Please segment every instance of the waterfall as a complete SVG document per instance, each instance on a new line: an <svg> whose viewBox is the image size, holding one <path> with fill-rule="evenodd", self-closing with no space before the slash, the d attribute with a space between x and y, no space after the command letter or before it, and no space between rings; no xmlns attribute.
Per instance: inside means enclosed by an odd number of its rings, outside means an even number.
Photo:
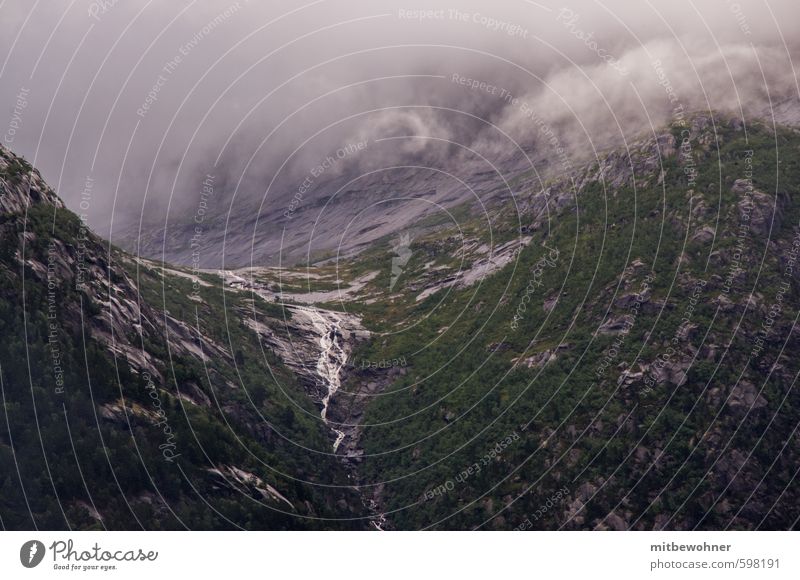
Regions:
<svg viewBox="0 0 800 580"><path fill-rule="evenodd" d="M340 326L340 319L334 315L327 321L317 310L309 309L312 317L312 321L319 334L320 355L317 362L316 371L327 391L322 400L321 418L337 436L333 446L335 453L345 436L344 432L330 426L327 414L331 399L341 386L341 371L347 361L347 354L343 347Z"/></svg>

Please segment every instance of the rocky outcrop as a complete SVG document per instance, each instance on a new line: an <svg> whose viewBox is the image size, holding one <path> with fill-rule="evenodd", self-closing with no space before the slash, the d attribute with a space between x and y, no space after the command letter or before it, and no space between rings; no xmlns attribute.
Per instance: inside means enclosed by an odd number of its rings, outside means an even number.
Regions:
<svg viewBox="0 0 800 580"><path fill-rule="evenodd" d="M673 134L667 132L658 134L655 138L641 139L630 144L627 150L615 150L605 153L597 162L584 165L577 168L572 175L563 176L554 180L518 201L518 205L531 221L528 231L538 231L545 227L548 222L567 211L573 210L576 206L577 197L588 188L592 186L600 186L607 195L616 196L620 189L634 185L638 188L644 188L663 181L665 173L662 169L663 161L675 155L679 145Z"/></svg>
<svg viewBox="0 0 800 580"><path fill-rule="evenodd" d="M479 244L474 240L464 242L454 257L462 259L461 268L457 270L441 267L428 269L408 287L413 291L422 291L416 296L416 301L420 302L442 289L451 288L463 289L473 286L512 263L522 249L531 243L532 238L528 236L522 236L518 238L491 248L485 244Z"/></svg>
<svg viewBox="0 0 800 580"><path fill-rule="evenodd" d="M732 387L727 400L727 404L732 411L741 411L743 414L753 410L761 409L767 406L767 401L759 391L754 384L746 380L740 380Z"/></svg>
<svg viewBox="0 0 800 580"><path fill-rule="evenodd" d="M321 407L321 418L331 429L336 436L333 445L334 453L353 431L332 416L329 410L334 404L353 350L357 345L371 337L358 316L344 312L336 312L315 307L292 304L279 304L283 310L283 319L272 318L259 311L257 303L253 301L251 308L238 310L245 325L258 334L261 339L284 364L293 371L301 381L310 397ZM258 283L232 273L223 273L223 279L234 291L254 293L271 302L278 297Z"/></svg>
<svg viewBox="0 0 800 580"><path fill-rule="evenodd" d="M255 496L262 500L280 504L281 502L284 504L283 509L295 510L295 506L285 497L273 487L254 474L234 466L226 465L216 467L207 469L208 472L217 478L217 484L225 486L248 496Z"/></svg>
<svg viewBox="0 0 800 580"><path fill-rule="evenodd" d="M45 182L37 170L33 169L24 159L15 155L0 144L0 213L15 214L23 214L31 204L46 204L58 208L64 208L63 203Z"/></svg>
<svg viewBox="0 0 800 580"><path fill-rule="evenodd" d="M520 364L532 369L538 369L543 367L547 364L556 361L559 355L560 354L571 349L571 345L567 344L561 344L555 348L542 351L525 358L514 358L511 362L515 364Z"/></svg>
<svg viewBox="0 0 800 580"><path fill-rule="evenodd" d="M732 191L741 197L737 205L740 221L748 223L751 231L758 236L765 237L769 235L771 231L776 233L780 228L783 221L785 208L789 201L788 196L781 194L774 196L765 193L754 188L751 179L739 179L734 182Z"/></svg>

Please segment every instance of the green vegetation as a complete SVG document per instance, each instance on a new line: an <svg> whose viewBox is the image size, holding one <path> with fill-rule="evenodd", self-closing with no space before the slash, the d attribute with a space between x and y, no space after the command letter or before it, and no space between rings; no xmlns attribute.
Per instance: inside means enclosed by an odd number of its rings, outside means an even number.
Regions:
<svg viewBox="0 0 800 580"><path fill-rule="evenodd" d="M0 420L0 522L5 529L184 529L363 529L365 511L348 475L371 485L393 528L511 529L529 521L543 529L600 527L736 529L793 527L800 490L794 483L800 451L787 437L800 421L800 399L793 388L800 342L792 332L800 298L796 271L786 275L800 214L800 137L796 132L750 124L747 134L722 122L695 135L689 159L679 151L663 160L663 188L652 165L633 184L585 183L576 201L545 226L533 229L534 215L521 216L533 239L516 261L468 288L445 288L417 302L423 287L452 275L462 264L458 253L465 239L476 246L490 241L487 225L468 204L454 209L460 230L442 212L415 224L411 256L390 292L395 235L382 240L351 261L314 267L315 278L290 277L287 292L324 292L378 271L347 311L361 314L373 336L350 360L404 360L403 369L349 370L347 380L386 385L364 409L363 459L351 473L330 451L331 438L296 374L257 338L255 322L283 334L284 308L245 291L225 289L217 276L203 272L196 283L188 271L137 260L92 236L84 241L78 217L44 204L32 204L26 216L0 214L0 371L3 411ZM101 337L113 302L141 304L151 330L141 333L130 320L120 341L151 361L153 386L124 348L114 357ZM520 235L514 207L490 204L491 240L497 246ZM735 183L750 172L759 196L748 220L742 219L745 197ZM262 490L227 474L229 485L211 471L229 466L260 478ZM90 288L75 288L78 252L94 267ZM179 344L188 333L207 358L191 355ZM777 303L780 307L758 350L759 333ZM271 287L282 278L265 269L256 280ZM9 157L8 178L31 168ZM68 263L47 266L53 245ZM778 206L771 234L763 212ZM16 258L25 241L25 266ZM267 485L287 501L263 491ZM511 184L528 183L524 174Z"/></svg>
<svg viewBox="0 0 800 580"><path fill-rule="evenodd" d="M95 237L79 242L79 220L74 214L45 205L32 205L27 216L0 216L3 251L0 257L0 365L3 412L0 416L0 513L4 529L222 529L240 527L255 529L344 529L364 527L363 522L342 519L362 515L357 495L343 487L347 477L336 459L312 450L327 452L330 444L316 411L292 375L271 353L263 351L254 333L246 329L236 311L245 307L244 297L227 295L224 303L220 287L200 287L201 304L190 300L191 281L145 269L138 272L142 296L116 296L165 308L174 317L196 328L216 343L237 345L231 357L212 357L205 366L195 357L180 356L159 334L120 336L153 357L163 381L153 374L154 388L143 373L132 372L124 356L115 358L92 336L91 327L108 314L108 304L88 290L75 290L74 263L66 276L57 263L49 279L34 264L48 265L50 242L60 243L58 258L63 259L84 243L87 261L105 265L108 250ZM227 485L208 470L230 466L252 473L291 502L261 495L256 485ZM134 262L114 249L106 273L115 285L124 279L121 263L131 268ZM26 266L22 270L14 256L26 231ZM264 312L276 307L262 303L257 306ZM206 404L187 401L205 397Z"/></svg>
<svg viewBox="0 0 800 580"><path fill-rule="evenodd" d="M753 149L753 178L756 188L773 196L789 195L800 187L800 157L784 155L775 176L775 138L781 151L800 152L800 135L783 129L775 137L765 127L751 126L748 143L740 131L719 127L719 151L694 144L696 184L690 193L680 154L664 160L665 185L606 190L597 182L581 190L576 209L558 216L547 239L541 233L513 266L471 288L452 292L443 303L441 291L422 302L379 303L363 308L367 321L381 320L377 331L417 322L413 330L380 338L358 355L373 360L406 357L411 368L368 408L364 436L367 481L390 481L383 493L394 524L400 529L489 527L508 530L524 522L556 491L566 486L573 500L580 495L587 504L570 527L592 527L612 512L648 530L666 515L687 526L749 528L758 523L746 511L734 517L774 458L778 460L758 490L759 498L777 499L796 469L797 449L781 454L785 437L800 418L800 400L789 389L796 366L784 355L781 371L768 374L797 313L798 287L794 277L780 319L762 359L749 361L753 340L783 278L786 251L800 217L797 206L787 206L771 238L780 242L784 255L752 231L743 255L744 268L729 298L743 305L752 288L761 303L744 314L743 306L714 316L739 226L738 195L731 190L735 180L745 177L744 151ZM689 362L708 335L683 385L665 379L649 390L641 378L626 384L622 371L653 363L672 345L698 281L706 281L690 323L697 329L678 341L673 360ZM547 267L517 330L510 325L537 262L548 253L542 244L560 251L557 267ZM432 498L430 491L451 480L514 431L523 436L475 474ZM742 379L761 389L766 406L746 415L725 401L743 370ZM607 316L636 316L627 336L595 333ZM617 301L623 296L640 294L651 271L654 278L643 306L637 312ZM557 528L566 521L566 503L540 517L536 528ZM552 350L565 345L547 365L530 367L512 362ZM736 484L726 488L729 464L754 452ZM792 525L791 517L777 508L770 512L763 526L785 528ZM715 244L691 241L697 229L705 225L717 228ZM752 510L766 517L771 505L765 499L749 499ZM545 300L559 298L551 313L542 308ZM780 501L787 506L798 498L796 490ZM724 500L718 508L706 513L717 496ZM729 338L732 349L721 358ZM707 212L695 211L701 201Z"/></svg>
<svg viewBox="0 0 800 580"><path fill-rule="evenodd" d="M20 184L23 178L31 174L33 170L32 166L24 158L11 156L7 157L4 153L0 152L0 155L7 161L7 165L4 168L0 169L0 177L8 180L11 184L16 185Z"/></svg>

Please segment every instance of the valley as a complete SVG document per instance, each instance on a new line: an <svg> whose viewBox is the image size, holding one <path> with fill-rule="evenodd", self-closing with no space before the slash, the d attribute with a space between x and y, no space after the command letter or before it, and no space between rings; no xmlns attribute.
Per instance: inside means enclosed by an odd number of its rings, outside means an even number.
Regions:
<svg viewBox="0 0 800 580"><path fill-rule="evenodd" d="M33 170L4 150L1 233L4 241L3 330L7 338L0 356L7 412L0 432L19 434L0 442L0 457L12 475L15 449L30 449L35 436L19 419L33 415L47 421L54 455L30 455L19 467L26 480L52 486L60 503L38 502L27 510L23 495L6 496L3 521L12 528L45 522L54 527L158 528L415 529L739 529L792 527L783 508L799 500L793 476L800 448L792 435L797 424L795 337L800 166L794 156L781 163L777 180L768 163L776 140L784 151L800 151L797 130L752 122L746 133L733 119L696 115L688 127L672 126L537 187L520 174L513 197L488 196L479 207L469 202L387 232L356 252L283 267L254 264L234 269L196 269L129 254L92 235L80 239L81 225ZM58 340L64 392L58 392L51 370L29 366L25 348L46 354L51 333ZM74 484L81 478L59 440L71 441L96 494ZM47 292L23 293L27 279L53 286L58 307L48 322ZM37 475L50 464L73 479L49 483ZM25 399L28 372L34 382L35 409ZM686 130L691 136L691 162L679 147ZM161 458L164 436L169 435L171 462Z"/></svg>

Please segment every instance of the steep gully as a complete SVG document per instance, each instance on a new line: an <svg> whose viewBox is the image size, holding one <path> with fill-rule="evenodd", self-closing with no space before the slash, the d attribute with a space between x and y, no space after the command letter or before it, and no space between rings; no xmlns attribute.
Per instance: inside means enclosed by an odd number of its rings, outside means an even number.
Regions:
<svg viewBox="0 0 800 580"><path fill-rule="evenodd" d="M332 399L341 386L342 372L348 360L348 352L344 349L345 340L340 327L341 321L340 317L334 312L326 311L327 318L323 317L317 309L308 309L319 333L320 356L316 367L317 373L328 390L321 401L322 405L321 418L336 435L332 450L336 453L340 445L347 435L345 431L337 429L332 425L327 416ZM385 515L380 512L377 500L373 497L366 497L360 488L354 487L360 493L363 503L373 515L370 523L379 531L383 531L387 523ZM354 464L349 461L350 457L345 453L345 464L350 472L347 476L353 479L357 477Z"/></svg>
<svg viewBox="0 0 800 580"><path fill-rule="evenodd" d="M321 418L337 436L332 448L335 453L345 436L344 432L331 426L327 417L328 409L331 399L339 389L341 385L341 372L347 361L347 354L342 345L343 337L339 325L341 321L334 313L329 313L328 319L323 318L317 310L311 309L311 314L314 325L319 333L320 356L315 369L327 391L322 400Z"/></svg>
<svg viewBox="0 0 800 580"><path fill-rule="evenodd" d="M335 454L345 436L344 432L333 427L328 417L328 412L332 398L341 386L341 374L348 360L349 349L343 333L343 315L332 311L320 309L310 306L303 306L283 303L279 295L233 271L220 271L219 273L226 285L235 289L252 291L271 303L275 303L291 311L293 318L301 318L310 323L315 335L319 351L314 368L322 387L323 395L320 402L322 406L321 415L322 421L337 435L332 448ZM307 363L308 353L301 351L297 342L293 340L289 349L282 348L284 361L288 358L296 359L294 366L310 367ZM306 329L301 325L297 325L297 338L306 336ZM357 319L348 321L348 327L355 329L360 323ZM356 333L344 331L349 337ZM259 333L264 334L265 329L261 328ZM290 349L294 356L288 357Z"/></svg>
<svg viewBox="0 0 800 580"><path fill-rule="evenodd" d="M334 434L333 452L337 454L342 448L342 443L348 438L346 449L338 453L365 507L371 513L370 522L375 529L382 530L388 524L375 496L367 495L358 484L359 478L356 465L361 460L357 440L359 432L355 425L341 425L329 416L336 395L342 385L343 376L352 349L355 343L368 337L369 333L361 324L360 319L354 315L321 309L310 305L288 304L283 302L281 295L270 290L265 286L231 271L220 271L224 284L233 289L251 291L267 301L285 307L291 314L289 338L281 336L268 326L252 320L245 321L256 331L284 362L309 384L315 384L313 396L321 406L321 419Z"/></svg>

